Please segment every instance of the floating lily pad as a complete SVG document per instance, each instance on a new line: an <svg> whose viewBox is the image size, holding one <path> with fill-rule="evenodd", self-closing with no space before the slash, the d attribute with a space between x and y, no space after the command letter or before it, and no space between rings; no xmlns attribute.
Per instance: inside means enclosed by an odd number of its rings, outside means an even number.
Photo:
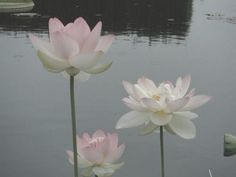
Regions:
<svg viewBox="0 0 236 177"><path fill-rule="evenodd" d="M0 0L0 13L4 13L19 12L24 12L32 10L32 9L34 6L34 5L33 1L29 0Z"/></svg>
<svg viewBox="0 0 236 177"><path fill-rule="evenodd" d="M236 136L234 136L230 134L225 134L224 137L224 156L231 156L236 154Z"/></svg>

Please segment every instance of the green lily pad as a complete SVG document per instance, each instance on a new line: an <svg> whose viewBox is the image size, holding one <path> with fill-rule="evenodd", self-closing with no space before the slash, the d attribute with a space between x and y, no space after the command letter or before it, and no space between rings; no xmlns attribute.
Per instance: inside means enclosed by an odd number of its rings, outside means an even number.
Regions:
<svg viewBox="0 0 236 177"><path fill-rule="evenodd" d="M32 0L0 0L0 13L4 13L19 12L24 12L32 10L32 9L34 6L34 4Z"/></svg>
<svg viewBox="0 0 236 177"><path fill-rule="evenodd" d="M236 154L236 136L234 136L230 134L225 134L224 137L224 156L232 156Z"/></svg>

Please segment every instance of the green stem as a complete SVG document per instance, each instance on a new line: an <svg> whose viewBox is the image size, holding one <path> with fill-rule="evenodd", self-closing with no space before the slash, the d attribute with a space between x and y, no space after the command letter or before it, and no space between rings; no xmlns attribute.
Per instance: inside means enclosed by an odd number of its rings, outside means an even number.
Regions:
<svg viewBox="0 0 236 177"><path fill-rule="evenodd" d="M74 177L78 177L78 166L77 155L77 151L76 134L76 119L75 106L74 89L74 76L70 76L70 93L71 109L72 125L72 133L73 145L74 161Z"/></svg>
<svg viewBox="0 0 236 177"><path fill-rule="evenodd" d="M164 140L163 135L163 126L160 126L160 141L161 155L161 177L165 177L165 173L164 162L164 143L163 138Z"/></svg>

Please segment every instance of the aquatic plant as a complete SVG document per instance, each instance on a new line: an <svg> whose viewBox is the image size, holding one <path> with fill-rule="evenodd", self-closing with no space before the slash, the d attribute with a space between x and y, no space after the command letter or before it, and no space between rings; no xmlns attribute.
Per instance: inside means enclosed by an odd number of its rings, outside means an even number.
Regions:
<svg viewBox="0 0 236 177"><path fill-rule="evenodd" d="M188 92L191 80L190 74L183 78L179 77L177 80L175 85L169 81L165 81L156 86L154 82L148 78L142 77L138 79L137 84L132 84L126 81L122 81L125 89L129 95L128 97L123 99L124 104L128 106L132 110L121 117L117 123L116 126L117 129L134 127L145 125L141 132L141 134L145 135L154 132L160 132L161 157L162 171L162 177L165 177L164 170L164 154L163 131L165 130L170 133L178 135L185 139L189 139L194 138L196 134L196 130L195 126L192 121L199 116L191 111L201 106L210 100L211 97L206 95L195 95L195 89L193 89Z"/></svg>
<svg viewBox="0 0 236 177"><path fill-rule="evenodd" d="M77 136L77 141L78 147L77 151L78 157L78 168L80 168L82 172L81 173L82 176L92 176L93 174L99 177L106 177L110 176L125 163L121 162L122 163L116 163L120 158L124 152L125 146L124 144L118 146L118 135L116 134L107 133L107 134L102 130L97 130L91 137L86 133L83 134L82 137ZM68 156L69 158L69 162L74 165L74 156L72 151L67 151Z"/></svg>

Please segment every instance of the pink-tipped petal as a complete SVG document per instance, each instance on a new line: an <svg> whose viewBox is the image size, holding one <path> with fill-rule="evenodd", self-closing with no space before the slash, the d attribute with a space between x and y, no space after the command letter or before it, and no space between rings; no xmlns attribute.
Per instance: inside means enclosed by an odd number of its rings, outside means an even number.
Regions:
<svg viewBox="0 0 236 177"><path fill-rule="evenodd" d="M109 163L113 163L119 160L123 153L125 149L125 145L123 144L121 145L117 148L116 148L111 152L109 154L104 160L104 162Z"/></svg>
<svg viewBox="0 0 236 177"><path fill-rule="evenodd" d="M56 32L51 35L51 41L53 48L55 52L58 56L59 57L64 59L65 60L69 59L69 58L74 56L79 53L79 49L78 45L75 40L74 40L63 33L61 32Z"/></svg>
<svg viewBox="0 0 236 177"><path fill-rule="evenodd" d="M99 152L97 148L93 146L88 146L90 147L86 147L82 149L82 153L86 160L87 160L94 164L94 163L98 164L102 163L103 159L103 155L100 151Z"/></svg>
<svg viewBox="0 0 236 177"><path fill-rule="evenodd" d="M91 138L89 134L87 133L83 133L82 138L87 141L89 141L87 142L91 141Z"/></svg>
<svg viewBox="0 0 236 177"><path fill-rule="evenodd" d="M168 110L171 112L175 112L179 110L185 106L189 101L189 97L184 97L182 98L168 102L167 105Z"/></svg>
<svg viewBox="0 0 236 177"><path fill-rule="evenodd" d="M176 134L185 139L191 139L195 137L196 135L196 130L195 126L192 122L191 120L185 118L179 117L174 116L170 123L169 124L170 127Z"/></svg>
<svg viewBox="0 0 236 177"><path fill-rule="evenodd" d="M210 96L204 95L197 95L192 97L191 97L189 101L181 110L185 111L189 111L197 108L208 102L211 98Z"/></svg>
<svg viewBox="0 0 236 177"><path fill-rule="evenodd" d="M110 151L111 151L115 148L117 148L118 144L118 134L114 133L112 134L108 133L108 137L110 141Z"/></svg>
<svg viewBox="0 0 236 177"><path fill-rule="evenodd" d="M108 35L100 37L99 41L95 49L95 51L100 51L100 50L106 53L107 51L110 47L114 39L114 35Z"/></svg>
<svg viewBox="0 0 236 177"><path fill-rule="evenodd" d="M94 50L96 47L98 43L101 33L102 23L100 22L98 22L89 35L83 45L82 48L81 52L84 53L88 53L92 51L94 51Z"/></svg>
<svg viewBox="0 0 236 177"><path fill-rule="evenodd" d="M140 112L132 111L130 112L129 112L122 116L119 120L116 125L116 129L126 128L135 127L139 126L143 124L147 121L149 120L149 113L144 112Z"/></svg>
<svg viewBox="0 0 236 177"><path fill-rule="evenodd" d="M64 28L64 25L63 24L59 19L55 18L50 18L49 21L49 33L50 35L55 32L58 31L59 31Z"/></svg>
<svg viewBox="0 0 236 177"><path fill-rule="evenodd" d="M67 34L74 39L75 39L80 47L81 49L85 41L88 37L90 33L90 29L88 25L85 20L81 17L80 17L76 19L72 25L68 26L65 31L66 33Z"/></svg>
<svg viewBox="0 0 236 177"><path fill-rule="evenodd" d="M94 134L93 133L92 138L103 137L105 137L106 136L103 130L99 129L97 130L96 130Z"/></svg>

